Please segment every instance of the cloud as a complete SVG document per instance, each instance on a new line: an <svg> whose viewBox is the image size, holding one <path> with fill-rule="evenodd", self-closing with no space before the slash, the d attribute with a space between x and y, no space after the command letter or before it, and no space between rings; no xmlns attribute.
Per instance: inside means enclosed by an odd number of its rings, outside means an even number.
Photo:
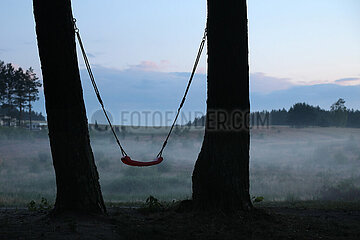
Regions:
<svg viewBox="0 0 360 240"><path fill-rule="evenodd" d="M314 80L310 81L296 81L296 85L303 86L315 85L326 84L333 84L334 82L335 81L325 80Z"/></svg>
<svg viewBox="0 0 360 240"><path fill-rule="evenodd" d="M360 89L360 85L354 86L342 86L338 84L318 84L314 85L309 85L295 86L285 90L275 91L267 94L251 93L251 107L252 111L260 111L265 110L280 109L284 108L289 109L293 104L301 102L305 102L312 105L316 106L318 105L322 108L329 109L331 105L335 102L340 98L345 98L346 102L346 106L349 108L360 109L360 98L359 94Z"/></svg>
<svg viewBox="0 0 360 240"><path fill-rule="evenodd" d="M149 66L145 69L154 69L153 64L142 64L142 68L132 68L132 71L107 68L100 65L93 65L93 70L96 80L107 110L111 112L114 118L115 123L119 123L120 115L122 111L139 111L146 110L159 111L163 112L176 110L182 97L188 81L190 74L189 72L170 72L144 71L144 66ZM333 82L332 84L292 84L288 78L280 78L269 76L263 73L251 73L251 108L253 111L257 110L287 108L298 102L307 102L313 105L319 105L324 108L328 108L333 103L340 97L345 97L348 108L360 109L360 95L359 97L360 86L342 86ZM204 112L206 108L206 81L207 79L205 74L196 74L184 107L184 111L200 111ZM86 69L81 69L82 82L87 111L89 116L100 108L99 104L93 91ZM42 111L45 116L44 98L42 90L40 93L41 100L36 102L34 107L36 111ZM343 80L338 82L348 82Z"/></svg>
<svg viewBox="0 0 360 240"><path fill-rule="evenodd" d="M335 83L339 85L350 86L359 85L360 83L360 78L357 77L353 78L355 77L352 77L348 78L342 78L334 81Z"/></svg>
<svg viewBox="0 0 360 240"><path fill-rule="evenodd" d="M163 60L159 62L161 63L157 63L153 61L141 61L139 64L135 65L129 65L128 69L126 70L137 71L141 71L150 72L148 71L155 72L162 72L167 70L170 66L170 62L167 60Z"/></svg>
<svg viewBox="0 0 360 240"><path fill-rule="evenodd" d="M343 78L341 79L335 80L335 82L342 82L353 81L360 80L360 78Z"/></svg>
<svg viewBox="0 0 360 240"><path fill-rule="evenodd" d="M93 72L99 89L103 96L104 100L109 107L113 109L151 109L153 108L163 110L176 108L183 94L190 75L190 73L160 72L156 71L144 71L142 67L140 70L135 70L136 68L121 70L103 67L97 65L93 67ZM200 74L196 74L191 88L186 106L192 106L196 109L202 108L203 105L196 99L200 97L205 103L206 87L206 75ZM84 94L89 97L88 100L96 102L86 69L82 69L81 72Z"/></svg>
<svg viewBox="0 0 360 240"><path fill-rule="evenodd" d="M269 93L273 91L287 89L293 86L295 86L291 83L289 78L280 78L276 77L268 76L264 73L258 72L256 73L251 73L250 76L250 91L252 92L265 93Z"/></svg>

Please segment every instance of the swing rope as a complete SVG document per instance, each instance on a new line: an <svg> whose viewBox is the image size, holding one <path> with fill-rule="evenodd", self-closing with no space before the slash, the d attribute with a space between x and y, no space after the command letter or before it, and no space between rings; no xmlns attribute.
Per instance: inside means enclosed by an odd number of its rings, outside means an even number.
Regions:
<svg viewBox="0 0 360 240"><path fill-rule="evenodd" d="M79 30L76 25L76 20L77 19L73 18L74 28L80 47L84 60L90 79L94 89L95 93L104 113L105 116L112 132L120 149L123 156L123 157L127 156L127 155L121 144L119 139L110 120L106 110L96 83L95 80L85 49L81 38Z"/></svg>
<svg viewBox="0 0 360 240"><path fill-rule="evenodd" d="M202 52L204 48L207 36L207 29L205 28L203 37L201 41L200 45L195 62L193 68L191 75L189 80L183 97L179 107L177 111L177 113L172 125L166 138L159 153L158 153L157 157L161 157L164 149L166 146L169 138L172 132L177 120L181 110L184 104L191 84L194 76L196 72L197 67L201 57Z"/></svg>
<svg viewBox="0 0 360 240"><path fill-rule="evenodd" d="M162 146L157 156L156 160L149 162L141 162L132 160L126 153L121 144L107 113L99 91L86 53L80 34L80 32L76 24L76 19L73 17L73 21L75 33L78 40L82 55L90 78L93 87L98 100L101 106L107 121L123 156L123 158L121 158L122 162L128 165L135 166L148 166L155 165L161 163L163 159L162 154L167 144L169 138L172 132L184 103L194 76L202 53L204 48L207 36L207 29L205 28L204 34L202 39L200 45L194 65L184 95L182 99L176 115L170 129Z"/></svg>

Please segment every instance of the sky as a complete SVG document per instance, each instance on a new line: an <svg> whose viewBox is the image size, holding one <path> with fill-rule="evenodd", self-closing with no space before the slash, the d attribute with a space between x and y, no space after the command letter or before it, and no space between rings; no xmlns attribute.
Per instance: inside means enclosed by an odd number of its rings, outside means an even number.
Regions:
<svg viewBox="0 0 360 240"><path fill-rule="evenodd" d="M251 89L253 96L262 96L297 87L321 84L335 84L341 86L351 86L360 84L360 13L360 0L248 0ZM135 93L142 87L151 92L161 81L156 80L156 73L169 77L168 92L174 91L174 99L180 99L183 91L174 88L183 88L171 82L179 80L178 76L173 79L174 73L186 73L191 70L206 22L206 0L84 0L73 0L73 13L76 18L91 63L101 76L111 75L115 85L124 86L123 82L116 80L116 76L125 76L129 79L136 79L139 74L148 82L147 86L127 86L126 91ZM31 0L1 0L0 7L1 34L0 41L0 60L25 68L32 67L41 78L40 64L38 56ZM201 109L204 109L206 94L206 84L201 83L194 87L194 92L201 92ZM199 76L206 74L206 56L204 53L198 69ZM147 104L152 101L144 98L145 103L140 101L132 109L140 109L143 104ZM38 111L43 111L43 103L37 105ZM109 85L99 83L106 92ZM185 76L181 81L185 88L187 80ZM87 81L86 75L82 73L83 81ZM200 81L205 81L207 77L199 77ZM85 67L80 59L80 69ZM84 87L84 92L90 90ZM93 97L89 92L89 98Z"/></svg>

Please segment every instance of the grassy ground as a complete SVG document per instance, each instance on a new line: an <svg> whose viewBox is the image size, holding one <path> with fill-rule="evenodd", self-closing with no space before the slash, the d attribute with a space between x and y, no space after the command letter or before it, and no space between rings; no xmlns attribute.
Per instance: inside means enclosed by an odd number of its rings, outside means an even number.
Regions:
<svg viewBox="0 0 360 240"><path fill-rule="evenodd" d="M270 127L260 129L254 128L251 132L251 157L250 162L251 196L264 196L265 201L330 200L355 201L360 199L360 133L360 129L328 128L306 128ZM203 134L202 129L179 129L173 134L164 153L165 161L157 166L146 168L136 168L123 165L120 161L120 153L110 133L91 131L91 142L100 175L100 180L105 200L109 202L124 202L143 201L147 196L152 195L162 200L167 201L187 199L191 196L191 177L193 168L197 155L200 150ZM27 130L0 128L0 206L23 206L32 200L39 201L44 196L49 202L53 202L55 194L55 178L52 165L49 144L46 131L29 133ZM130 129L125 136L121 136L125 148L132 158L142 160L150 160L156 155L167 132L162 129L137 129L133 131Z"/></svg>
<svg viewBox="0 0 360 240"><path fill-rule="evenodd" d="M0 239L141 239L223 239L314 239L359 239L360 233L360 216L359 203L328 202L312 201L313 202L270 203L257 204L256 210L251 213L239 213L229 216L219 213L201 213L189 211L182 211L179 205L169 204L167 208L150 208L144 205L108 206L108 216L95 216L73 215L66 214L57 218L49 218L46 211L31 211L23 209L0 209Z"/></svg>
<svg viewBox="0 0 360 240"><path fill-rule="evenodd" d="M163 164L148 168L136 168L125 166L120 162L120 154L109 132L91 132L91 140L96 162L98 167L103 194L110 214L104 217L94 217L69 215L55 220L49 218L47 214L54 201L55 191L55 178L51 162L50 149L46 131L30 133L24 130L0 128L0 239L360 239L360 140L360 129L326 128L308 128L271 127L251 130L251 157L250 162L251 196L263 196L265 200L255 205L258 210L251 214L240 214L229 217L218 213L200 213L181 211L171 202L189 198L191 194L191 175L196 158L201 146L203 131L198 129L178 129L172 137L164 154L165 160ZM161 130L141 129L120 137L126 148L134 159L148 160L157 154L166 132ZM163 201L168 201L162 207L144 211L144 201L150 194Z"/></svg>

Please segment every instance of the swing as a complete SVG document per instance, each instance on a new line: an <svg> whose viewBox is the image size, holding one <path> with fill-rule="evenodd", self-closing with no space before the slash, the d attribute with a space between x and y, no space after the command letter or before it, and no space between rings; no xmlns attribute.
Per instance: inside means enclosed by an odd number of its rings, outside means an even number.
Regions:
<svg viewBox="0 0 360 240"><path fill-rule="evenodd" d="M159 164L163 161L162 153L166 146L169 138L172 132L184 103L194 76L202 53L205 43L207 35L207 29L205 28L204 34L202 38L196 59L186 88L185 92L178 109L172 125L159 152L154 160L145 162L141 161L132 160L127 154L123 148L110 120L101 97L93 74L91 68L91 66L87 57L81 38L79 30L76 25L76 20L77 19L73 18L74 29L82 54L89 76L96 95L99 102L101 106L107 121L113 134L117 144L119 146L122 156L121 161L125 164L131 166L143 167L147 166L151 166Z"/></svg>

